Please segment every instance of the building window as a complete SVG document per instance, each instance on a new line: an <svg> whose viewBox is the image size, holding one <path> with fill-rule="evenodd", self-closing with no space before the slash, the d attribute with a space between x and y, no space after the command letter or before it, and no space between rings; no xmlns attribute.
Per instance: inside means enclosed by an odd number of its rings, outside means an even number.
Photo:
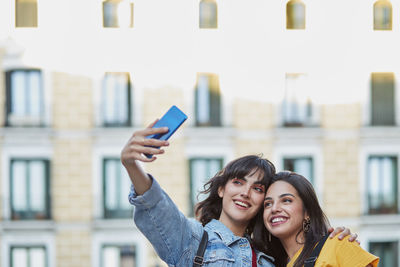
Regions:
<svg viewBox="0 0 400 267"><path fill-rule="evenodd" d="M12 267L48 267L47 260L47 252L45 246L10 246L10 256L11 254L10 265Z"/></svg>
<svg viewBox="0 0 400 267"><path fill-rule="evenodd" d="M370 242L369 245L369 251L380 258L379 262L379 266L382 267L388 267L399 266L398 263L399 254L398 251L399 243L397 242Z"/></svg>
<svg viewBox="0 0 400 267"><path fill-rule="evenodd" d="M205 199L206 195L204 194L200 194L198 193L204 190L204 184L218 172L222 169L223 159L219 158L193 158L189 160L190 182L191 201L190 204L190 215L194 215L194 207L196 203Z"/></svg>
<svg viewBox="0 0 400 267"><path fill-rule="evenodd" d="M104 218L130 218L132 214L132 207L129 203L127 199L127 195L129 192L131 183L129 177L127 173L123 168L119 158L107 158L103 160L103 181L104 211Z"/></svg>
<svg viewBox="0 0 400 267"><path fill-rule="evenodd" d="M286 28L289 29L305 29L305 4L300 0L291 0L287 3L286 8Z"/></svg>
<svg viewBox="0 0 400 267"><path fill-rule="evenodd" d="M103 81L102 92L102 111L103 125L112 127L129 126L131 125L131 85L129 73L115 73L111 72L105 74Z"/></svg>
<svg viewBox="0 0 400 267"><path fill-rule="evenodd" d="M387 0L379 0L374 3L373 9L374 23L374 30L392 30L392 7L391 3Z"/></svg>
<svg viewBox="0 0 400 267"><path fill-rule="evenodd" d="M44 96L42 82L42 74L40 70L28 69L23 69L19 70L13 70L6 72L6 79L7 109L6 126L40 126L44 125Z"/></svg>
<svg viewBox="0 0 400 267"><path fill-rule="evenodd" d="M105 245L102 247L101 260L101 267L137 267L136 251L136 247L132 245Z"/></svg>
<svg viewBox="0 0 400 267"><path fill-rule="evenodd" d="M213 0L201 0L199 6L199 27L202 28L214 28L214 29L218 27L218 15L217 17L218 12L217 7L217 3Z"/></svg>
<svg viewBox="0 0 400 267"><path fill-rule="evenodd" d="M221 100L219 84L219 79L217 75L213 74L202 73L197 75L197 82L195 92L195 108L196 126L221 126Z"/></svg>
<svg viewBox="0 0 400 267"><path fill-rule="evenodd" d="M134 3L128 0L104 0L103 3L103 27L109 27L113 28L124 27L128 27L132 28L133 26Z"/></svg>
<svg viewBox="0 0 400 267"><path fill-rule="evenodd" d="M41 220L50 218L50 204L49 181L49 161L42 159L11 159L10 179L11 205L11 216L13 220L21 220L32 219Z"/></svg>
<svg viewBox="0 0 400 267"><path fill-rule="evenodd" d="M305 74L287 73L286 78L285 93L283 105L283 125L291 127L295 126L299 126L310 125L312 122L313 112L313 108L310 95L308 91L309 89L307 83L307 77Z"/></svg>
<svg viewBox="0 0 400 267"><path fill-rule="evenodd" d="M37 27L37 18L38 20L37 12L38 14L37 0L15 0L15 26L18 27Z"/></svg>
<svg viewBox="0 0 400 267"><path fill-rule="evenodd" d="M392 214L398 212L398 182L397 157L393 156L370 156L368 159L367 182L368 202L368 214Z"/></svg>
<svg viewBox="0 0 400 267"><path fill-rule="evenodd" d="M386 126L395 125L395 96L394 73L372 73L371 78L371 125L378 126Z"/></svg>
<svg viewBox="0 0 400 267"><path fill-rule="evenodd" d="M313 163L313 159L310 157L284 157L283 162L284 170L287 170L295 172L303 176L309 180L310 182L314 184L313 169L314 171Z"/></svg>

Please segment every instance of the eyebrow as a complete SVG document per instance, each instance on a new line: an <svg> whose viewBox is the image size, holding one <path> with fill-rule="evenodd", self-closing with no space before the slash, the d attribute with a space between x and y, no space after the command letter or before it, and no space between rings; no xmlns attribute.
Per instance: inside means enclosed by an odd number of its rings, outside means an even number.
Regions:
<svg viewBox="0 0 400 267"><path fill-rule="evenodd" d="M252 184L258 184L266 186L265 185L262 181L263 180L259 180L257 181L256 181ZM243 180L247 182L248 180L244 177L236 177L236 179L238 179Z"/></svg>
<svg viewBox="0 0 400 267"><path fill-rule="evenodd" d="M278 197L281 198L288 196L291 196L295 198L295 196L293 194L289 193L285 193L283 194L282 194ZM272 200L272 198L271 197L267 197L263 200Z"/></svg>

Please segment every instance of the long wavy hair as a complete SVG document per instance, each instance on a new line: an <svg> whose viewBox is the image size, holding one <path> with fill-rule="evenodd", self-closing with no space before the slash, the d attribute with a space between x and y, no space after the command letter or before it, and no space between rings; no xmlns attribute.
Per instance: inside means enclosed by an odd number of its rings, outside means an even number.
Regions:
<svg viewBox="0 0 400 267"><path fill-rule="evenodd" d="M204 185L204 190L199 194L208 194L207 198L195 205L195 216L204 226L213 219L219 219L222 211L222 199L218 194L218 189L225 186L230 179L237 178L243 178L254 173L258 172L262 173L261 183L267 188L272 178L275 174L275 167L270 161L258 155L249 155L237 159L230 162ZM261 206L258 214L250 222L246 229L246 233L251 235L257 217L262 216L262 209Z"/></svg>
<svg viewBox="0 0 400 267"><path fill-rule="evenodd" d="M312 185L306 178L296 173L288 171L284 171L278 173L274 176L270 185L278 181L283 181L288 183L293 186L296 190L303 203L303 210L310 218L310 229L304 235L305 240L303 250L295 262L293 267L300 267L304 265L304 261L310 256L314 247L324 235L328 234L329 222L326 216L320 206L316 194ZM288 256L279 239L269 233L264 224L263 220L258 220L254 228L254 243L257 244L259 250L264 251L275 258L275 266L280 267L286 266L288 260ZM296 237L297 242L297 237L304 232L301 228ZM269 234L271 238L269 241Z"/></svg>

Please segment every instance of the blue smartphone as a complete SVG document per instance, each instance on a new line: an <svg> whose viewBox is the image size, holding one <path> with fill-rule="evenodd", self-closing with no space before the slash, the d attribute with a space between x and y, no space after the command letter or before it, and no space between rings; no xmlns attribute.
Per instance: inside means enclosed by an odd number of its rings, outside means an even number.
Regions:
<svg viewBox="0 0 400 267"><path fill-rule="evenodd" d="M183 123L187 118L187 115L180 110L179 108L174 105L173 105L152 128L167 127L168 127L168 132L161 134L155 134L147 136L146 137L146 138L150 138L162 140L168 140L174 133ZM148 158L152 158L152 154L146 154L144 155Z"/></svg>

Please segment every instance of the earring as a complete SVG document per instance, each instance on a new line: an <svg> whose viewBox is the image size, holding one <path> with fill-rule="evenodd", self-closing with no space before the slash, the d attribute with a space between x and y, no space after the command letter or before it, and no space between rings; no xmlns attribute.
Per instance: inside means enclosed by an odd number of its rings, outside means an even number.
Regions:
<svg viewBox="0 0 400 267"><path fill-rule="evenodd" d="M268 241L271 242L271 234L272 233L268 232L269 236L268 234Z"/></svg>
<svg viewBox="0 0 400 267"><path fill-rule="evenodd" d="M303 220L303 226L302 224L303 228L303 232L306 233L310 230L310 219L309 217Z"/></svg>

